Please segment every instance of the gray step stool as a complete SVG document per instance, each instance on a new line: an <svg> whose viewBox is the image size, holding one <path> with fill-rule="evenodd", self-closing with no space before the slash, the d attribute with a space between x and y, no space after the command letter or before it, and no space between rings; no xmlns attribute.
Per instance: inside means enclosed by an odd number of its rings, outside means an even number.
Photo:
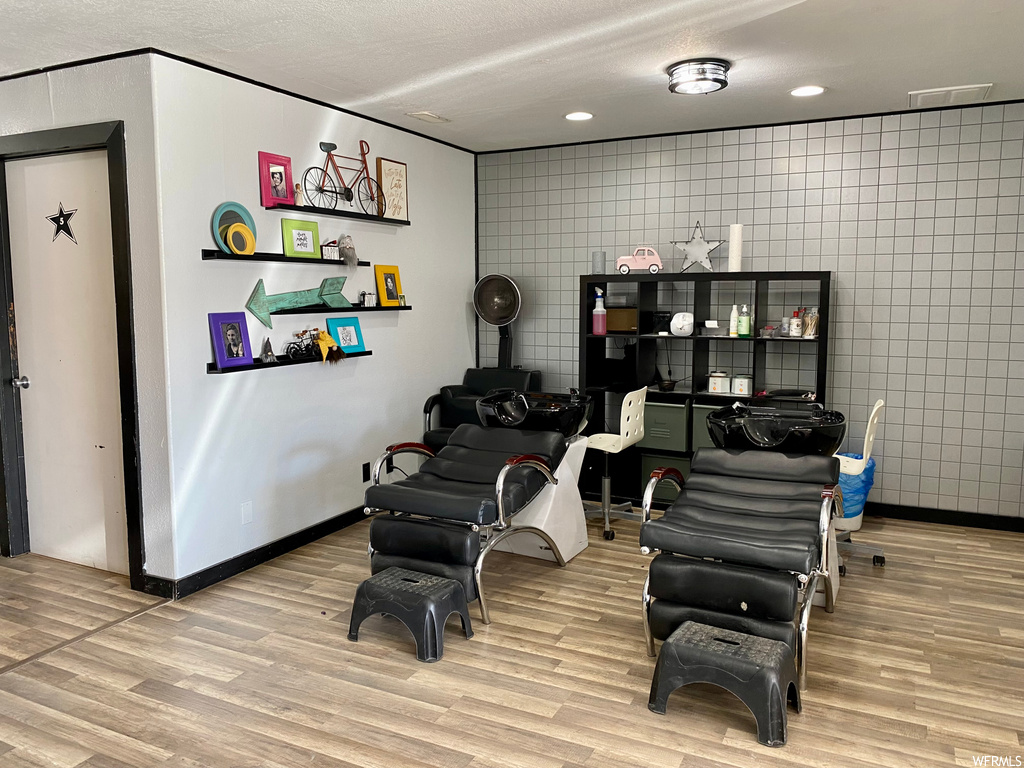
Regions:
<svg viewBox="0 0 1024 768"><path fill-rule="evenodd" d="M759 743L778 748L786 743L786 714L787 698L800 713L801 707L794 654L789 645L783 642L688 621L677 628L662 645L656 665L648 705L650 710L665 715L668 696L679 687L693 683L704 682L720 686L739 697L755 716Z"/></svg>
<svg viewBox="0 0 1024 768"><path fill-rule="evenodd" d="M461 582L397 567L391 567L362 582L357 589L351 616L348 639L354 642L358 640L358 629L362 622L371 615L384 614L396 617L410 630L416 642L417 660L433 663L442 657L444 626L451 613L459 613L467 639L473 636L465 593Z"/></svg>

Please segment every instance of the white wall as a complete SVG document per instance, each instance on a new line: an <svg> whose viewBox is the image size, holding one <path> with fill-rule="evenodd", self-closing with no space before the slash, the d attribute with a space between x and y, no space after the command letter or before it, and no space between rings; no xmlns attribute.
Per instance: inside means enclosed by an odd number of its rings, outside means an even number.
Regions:
<svg viewBox="0 0 1024 768"><path fill-rule="evenodd" d="M147 573L168 577L174 574L172 515L167 440L168 436L166 382L163 348L161 269L157 230L157 211L150 56L139 56L57 71L0 83L0 134L9 135L116 120L125 122L135 334L140 343L136 345L142 486ZM158 343L143 343L154 338Z"/></svg>
<svg viewBox="0 0 1024 768"><path fill-rule="evenodd" d="M470 301L475 271L473 157L469 153L168 59L154 57L153 70L160 216L159 239L163 268L175 546L174 577L182 577L362 504L361 464L375 458L389 442L421 438L422 402L443 384L457 382L474 360L473 315ZM212 358L207 313L241 311L258 279L263 277L268 294L316 287L324 277L347 274L345 296L356 301L360 290L374 290L372 268L201 260L201 249L214 247L209 220L217 205L230 199L246 206L256 219L258 251L282 252L281 218L308 218L298 213L266 211L259 206L258 151L291 156L296 181L303 169L323 159L317 143L334 141L342 154L356 155L360 138L369 141L370 153L408 162L410 227L398 227L333 217L317 217L323 239L351 233L360 259L398 266L412 312L358 314L370 357L347 360L334 367L317 364L207 376L206 365ZM272 332L246 313L250 342L256 351L269 334L277 351L295 329L325 325L326 312L276 317ZM241 504L253 501L253 522L242 525Z"/></svg>

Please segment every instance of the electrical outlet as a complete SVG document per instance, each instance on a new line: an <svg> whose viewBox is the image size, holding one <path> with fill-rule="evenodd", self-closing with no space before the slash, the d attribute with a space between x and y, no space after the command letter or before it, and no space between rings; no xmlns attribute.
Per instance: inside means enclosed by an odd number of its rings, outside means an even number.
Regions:
<svg viewBox="0 0 1024 768"><path fill-rule="evenodd" d="M241 505L242 524L247 525L251 523L253 519L253 504L251 500L243 502Z"/></svg>
<svg viewBox="0 0 1024 768"><path fill-rule="evenodd" d="M371 478L371 465L368 461L362 465L362 482L369 482Z"/></svg>

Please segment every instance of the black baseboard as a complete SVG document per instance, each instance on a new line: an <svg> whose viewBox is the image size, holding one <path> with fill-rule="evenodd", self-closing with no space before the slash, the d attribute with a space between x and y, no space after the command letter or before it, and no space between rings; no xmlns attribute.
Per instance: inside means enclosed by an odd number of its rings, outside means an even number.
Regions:
<svg viewBox="0 0 1024 768"><path fill-rule="evenodd" d="M365 519L365 515L361 506L294 533L175 581L175 580L146 575L144 592L167 598L179 599L233 576Z"/></svg>
<svg viewBox="0 0 1024 768"><path fill-rule="evenodd" d="M1016 517L1005 517L996 515L906 506L872 502L866 502L864 515L926 522L983 529L1017 532L1024 532L1024 518Z"/></svg>

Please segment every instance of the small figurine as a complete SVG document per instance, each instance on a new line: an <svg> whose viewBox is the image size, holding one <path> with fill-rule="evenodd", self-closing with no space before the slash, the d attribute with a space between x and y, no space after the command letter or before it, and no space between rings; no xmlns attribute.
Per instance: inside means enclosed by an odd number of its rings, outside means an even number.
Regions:
<svg viewBox="0 0 1024 768"><path fill-rule="evenodd" d="M346 266L357 266L358 262L352 238L350 235L342 235L338 242L340 250L341 259Z"/></svg>
<svg viewBox="0 0 1024 768"><path fill-rule="evenodd" d="M261 362L266 363L272 363L278 361L273 351L271 342L269 336L265 340L260 357Z"/></svg>
<svg viewBox="0 0 1024 768"><path fill-rule="evenodd" d="M616 269L622 274L627 274L633 269L648 271L652 274L656 274L664 267L660 257L654 247L638 246L630 256L619 257L616 262Z"/></svg>
<svg viewBox="0 0 1024 768"><path fill-rule="evenodd" d="M321 330L315 338L315 342L319 347L324 363L328 362L334 364L346 357L345 351L341 350L334 338L327 332Z"/></svg>
<svg viewBox="0 0 1024 768"><path fill-rule="evenodd" d="M294 190L294 204L297 206L304 206L303 194L300 183L295 183Z"/></svg>

